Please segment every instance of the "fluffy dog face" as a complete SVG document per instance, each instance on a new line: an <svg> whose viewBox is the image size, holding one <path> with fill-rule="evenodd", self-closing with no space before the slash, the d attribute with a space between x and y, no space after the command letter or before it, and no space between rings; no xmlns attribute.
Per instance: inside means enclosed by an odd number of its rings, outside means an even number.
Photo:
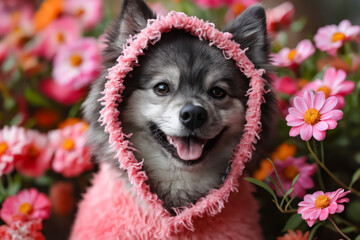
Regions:
<svg viewBox="0 0 360 240"><path fill-rule="evenodd" d="M138 159L144 159L144 169L148 175L150 188L164 201L164 205L169 211L172 207L187 206L207 194L209 190L220 186L226 174L233 148L239 143L245 123L246 99L245 95L250 82L235 65L235 61L225 59L221 51L215 47L209 47L208 43L179 30L173 30L164 34L158 43L146 50L145 55L139 58L139 65L125 81L124 101L120 105L120 118L125 133L133 133L131 140L138 151L134 153ZM249 47L247 54L257 67L266 68L267 58L267 46L264 10L258 6L248 10L227 26L225 30L234 33L234 38L244 48ZM130 34L135 34L145 27L147 19L155 17L142 0L125 0L120 18L111 30L105 56L105 68L113 66L121 51L121 47ZM97 101L106 81L103 76L94 85L84 105L85 118L90 122L90 141L99 160L111 162L116 166L119 164L113 161L113 154L108 150L107 136L96 120L100 107ZM273 103L271 94L267 94L267 104L263 115L270 125L273 119L270 114Z"/></svg>

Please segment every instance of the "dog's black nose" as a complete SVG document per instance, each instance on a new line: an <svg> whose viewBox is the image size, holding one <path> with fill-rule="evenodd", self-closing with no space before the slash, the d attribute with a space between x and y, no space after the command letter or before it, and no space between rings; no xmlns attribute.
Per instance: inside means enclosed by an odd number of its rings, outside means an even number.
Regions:
<svg viewBox="0 0 360 240"><path fill-rule="evenodd" d="M198 128L202 126L206 121L208 116L207 117L207 112L203 107L199 106L195 106L190 104L183 107L180 112L180 120L184 126L191 130L197 129Z"/></svg>

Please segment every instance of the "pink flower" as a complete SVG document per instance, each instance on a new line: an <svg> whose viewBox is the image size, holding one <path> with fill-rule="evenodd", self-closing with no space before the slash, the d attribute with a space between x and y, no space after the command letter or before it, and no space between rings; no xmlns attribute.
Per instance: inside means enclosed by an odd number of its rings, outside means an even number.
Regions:
<svg viewBox="0 0 360 240"><path fill-rule="evenodd" d="M0 178L4 174L10 173L13 169L18 155L23 154L26 144L27 144L25 136L25 132L23 128L15 127L16 126L9 127L5 126L0 132Z"/></svg>
<svg viewBox="0 0 360 240"><path fill-rule="evenodd" d="M13 217L13 223L12 221L8 227L8 225L4 225L0 226L0 239L5 240L15 240L13 239L20 240L43 240L45 239L41 232L40 231L42 230L42 226L41 219L31 219L26 215L18 215Z"/></svg>
<svg viewBox="0 0 360 240"><path fill-rule="evenodd" d="M297 91L297 84L294 79L293 79L288 76L276 77L275 75L271 75L271 77L273 80L273 84L275 91L279 93L283 93L288 95L292 95L296 93Z"/></svg>
<svg viewBox="0 0 360 240"><path fill-rule="evenodd" d="M92 38L84 38L79 40L62 47L59 51L55 59L53 72L52 74L55 82L60 85L64 87L69 87L72 89L80 89L87 86L97 78L101 70L101 56L99 51L99 47L96 39Z"/></svg>
<svg viewBox="0 0 360 240"><path fill-rule="evenodd" d="M334 129L337 125L337 121L343 118L343 112L340 110L334 109L338 102L336 97L330 97L325 100L325 95L322 91L315 93L312 91L305 91L302 97L296 96L293 101L294 107L289 107L289 113L286 117L287 125L292 127L289 133L290 136L294 137L300 134L302 140L307 141L313 136L316 140L321 141L325 138L326 134L326 130Z"/></svg>
<svg viewBox="0 0 360 240"><path fill-rule="evenodd" d="M163 4L159 2L154 2L156 3L150 3L149 6L153 12L154 12L159 16L166 16L168 13L167 9L165 8Z"/></svg>
<svg viewBox="0 0 360 240"><path fill-rule="evenodd" d="M8 50L5 44L4 44L0 42L0 64L6 59L8 54Z"/></svg>
<svg viewBox="0 0 360 240"><path fill-rule="evenodd" d="M82 122L77 124L53 131L49 133L50 143L51 147L55 149L55 153L54 158L52 163L52 167L55 172L62 173L66 177L71 177L76 176L80 174L84 171L92 167L90 160L90 150L87 144L87 140L85 132L87 128L87 124Z"/></svg>
<svg viewBox="0 0 360 240"><path fill-rule="evenodd" d="M63 11L66 13L70 14L76 18L79 19L82 24L86 30L89 30L94 28L101 20L103 16L103 5L102 0L65 0L64 3L64 7Z"/></svg>
<svg viewBox="0 0 360 240"><path fill-rule="evenodd" d="M345 71L341 70L337 70L334 68L328 68L325 73L323 79L317 79L314 81L307 84L303 87L304 90L308 90L321 91L325 93L325 97L334 96L337 98L338 102L336 108L340 108L344 107L345 103L344 97L352 92L355 87L355 83L346 79L346 75Z"/></svg>
<svg viewBox="0 0 360 240"><path fill-rule="evenodd" d="M271 54L272 59L275 66L282 67L289 67L295 65L299 65L315 53L315 49L310 40L306 39L299 42L295 49L284 48L282 49L277 53L275 53Z"/></svg>
<svg viewBox="0 0 360 240"><path fill-rule="evenodd" d="M34 52L44 57L49 60L53 59L53 58L59 50L61 46L65 45L69 43L73 43L75 41L80 38L81 34L80 26L76 20L70 17L63 17L54 21L43 30L40 34L35 47Z"/></svg>
<svg viewBox="0 0 360 240"><path fill-rule="evenodd" d="M27 139L27 145L26 143L24 154L19 156L18 160L16 163L16 167L19 172L25 175L33 177L38 177L42 175L49 167L52 156L52 152L48 145L48 140L46 136L34 130L27 130L25 134L25 138Z"/></svg>
<svg viewBox="0 0 360 240"><path fill-rule="evenodd" d="M334 25L328 25L318 29L317 33L314 37L315 44L321 51L325 51L332 56L336 55L337 49L343 46L344 42L355 38L360 32L360 26L352 26L349 20L342 20L338 26Z"/></svg>
<svg viewBox="0 0 360 240"><path fill-rule="evenodd" d="M197 5L203 8L217 8L223 6L224 4L228 6L229 6L235 1L233 0L193 0Z"/></svg>
<svg viewBox="0 0 360 240"><path fill-rule="evenodd" d="M285 2L272 9L266 10L267 29L269 33L275 33L282 29L288 28L290 24L291 24L294 13L294 7L292 3L290 2Z"/></svg>
<svg viewBox="0 0 360 240"><path fill-rule="evenodd" d="M293 179L300 173L300 175L297 181L294 186L294 189L290 195L291 197L295 196L298 197L302 197L306 194L306 189L310 189L314 187L314 183L311 177L316 171L316 164L306 164L306 157L295 158L293 157L289 157L284 161L274 161L277 159L273 159L275 166L286 192L281 192L276 188L276 192L278 196L283 196L291 187ZM270 175L277 183L281 189L281 185L278 181L274 171L272 171ZM275 189L275 187L272 183L272 188Z"/></svg>
<svg viewBox="0 0 360 240"><path fill-rule="evenodd" d="M317 219L323 221L327 219L330 214L339 213L343 212L344 206L340 203L349 202L349 198L342 198L351 192L349 191L344 192L344 189L339 188L339 189L333 192L326 192L318 191L312 194L305 195L304 200L298 204L299 206L298 213L301 214L303 219L307 222L310 227L314 225Z"/></svg>
<svg viewBox="0 0 360 240"><path fill-rule="evenodd" d="M4 202L0 211L1 218L8 224L12 223L17 215L27 215L31 219L39 219L43 220L49 218L50 214L51 205L50 201L46 195L42 193L39 193L36 189L32 188L28 190L26 189L21 191L17 194L6 198Z"/></svg>
<svg viewBox="0 0 360 240"><path fill-rule="evenodd" d="M87 92L85 88L77 89L72 89L69 87L65 87L56 83L53 79L49 78L42 81L41 80L39 87L42 92L48 97L64 105L71 105L77 102L83 98Z"/></svg>

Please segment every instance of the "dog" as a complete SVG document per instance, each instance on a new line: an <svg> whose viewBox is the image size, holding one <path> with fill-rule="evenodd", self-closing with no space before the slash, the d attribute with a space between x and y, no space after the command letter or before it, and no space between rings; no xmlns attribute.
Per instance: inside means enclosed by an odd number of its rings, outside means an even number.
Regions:
<svg viewBox="0 0 360 240"><path fill-rule="evenodd" d="M123 132L129 136L135 150L132 150L137 159L143 159L143 170L147 173L149 189L157 195L162 202L165 209L175 216L177 208L192 206L200 199L208 195L210 190L219 188L224 181L231 167L229 163L235 146L239 143L244 130L247 95L250 80L235 66L235 61L224 58L221 50L181 30L172 30L167 33L163 33L158 43L146 49L145 54L139 57L139 63L124 81L123 101L118 106ZM142 0L124 0L121 14L107 31L106 48L103 55L104 73L94 84L83 106L84 117L89 123L89 140L95 159L101 164L107 166L107 171L116 172L114 181L121 181L131 186L124 172L120 169L118 160L114 159L115 152L111 151L108 141L109 137L98 121L101 108L99 101L106 82L107 70L115 65L129 36L137 34L146 27L148 19L153 19L157 17ZM266 27L265 12L261 6L255 6L248 9L224 27L223 31L232 33L234 41L240 44L242 49L247 49L246 54L256 67L269 71L268 56L269 47ZM262 104L262 128L261 139L257 144L254 159L260 157L275 122L276 103L274 95L270 90L271 82L265 74L263 77L268 80L266 84L265 104Z"/></svg>

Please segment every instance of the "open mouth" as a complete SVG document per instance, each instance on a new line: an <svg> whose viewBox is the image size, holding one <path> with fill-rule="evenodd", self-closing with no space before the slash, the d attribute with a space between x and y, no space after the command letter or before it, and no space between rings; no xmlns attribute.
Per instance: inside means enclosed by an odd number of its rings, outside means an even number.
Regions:
<svg viewBox="0 0 360 240"><path fill-rule="evenodd" d="M218 140L226 129L225 127L218 135L211 139L203 139L193 135L183 136L172 136L166 135L156 124L152 123L150 125L150 129L155 137L164 148L172 154L172 156L185 165L194 165L200 163L204 159L206 154L213 148Z"/></svg>

